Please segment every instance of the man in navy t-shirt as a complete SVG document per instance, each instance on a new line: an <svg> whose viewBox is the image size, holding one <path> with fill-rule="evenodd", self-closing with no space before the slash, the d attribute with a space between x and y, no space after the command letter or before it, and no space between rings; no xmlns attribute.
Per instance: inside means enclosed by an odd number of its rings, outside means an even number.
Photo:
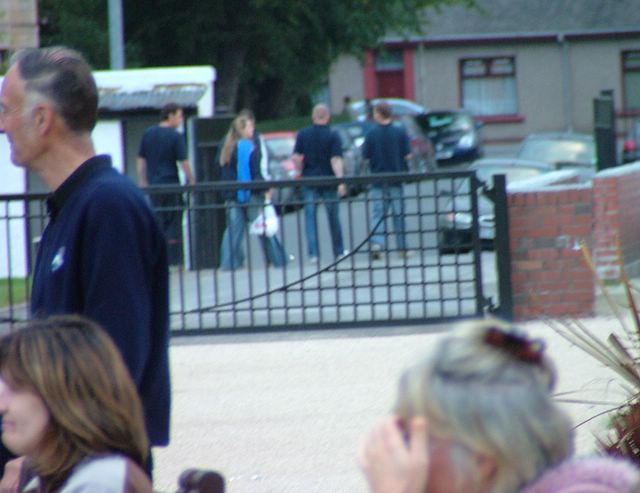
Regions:
<svg viewBox="0 0 640 493"><path fill-rule="evenodd" d="M377 104L374 109L374 118L377 124L374 128L367 133L362 150L364 158L368 160L371 173L401 173L407 170L406 162L411 158L410 142L408 136L404 130L393 125L392 118L392 107L384 101ZM401 256L406 257L408 253L405 234L404 203L402 183L398 182L387 183L381 182L371 187L372 207L372 225L375 229L371 239L371 255L374 260L379 259L386 243L386 228L384 216L391 207L396 241L396 246Z"/></svg>
<svg viewBox="0 0 640 493"><path fill-rule="evenodd" d="M298 133L295 144L293 158L302 168L302 178L343 177L342 147L339 136L329 127L330 113L328 107L324 104L318 104L313 108L312 117L313 125L303 129ZM339 197L346 195L346 184L340 183L337 190L332 186L316 186L303 188L305 227L308 250L309 262L314 264L318 262L319 252L317 229L317 206L320 202L324 203L328 218L332 242L333 257L338 258L346 253L344 246L339 214Z"/></svg>
<svg viewBox="0 0 640 493"><path fill-rule="evenodd" d="M147 129L143 135L139 149L137 163L138 179L140 186L157 185L175 185L180 184L177 168L179 162L184 173L187 184L194 184L195 182L188 159L183 135L176 130L183 124L183 112L181 108L172 102L161 108L160 123ZM169 261L171 265L177 265L182 263L181 233L182 213L183 204L181 194L177 192L170 193L151 193L150 198L159 219L169 246Z"/></svg>

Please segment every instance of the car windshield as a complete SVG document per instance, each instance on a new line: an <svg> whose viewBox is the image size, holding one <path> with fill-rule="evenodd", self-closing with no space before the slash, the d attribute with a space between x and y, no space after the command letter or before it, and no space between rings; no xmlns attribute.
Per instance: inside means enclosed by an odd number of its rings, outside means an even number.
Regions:
<svg viewBox="0 0 640 493"><path fill-rule="evenodd" d="M288 157L292 155L295 143L294 139L290 137L283 137L279 138L275 138L265 139L265 143L269 151L273 156L278 157Z"/></svg>
<svg viewBox="0 0 640 493"><path fill-rule="evenodd" d="M532 139L524 142L517 156L523 159L533 159L554 164L559 162L572 163L582 163L593 164L595 161L595 152L593 144L587 141L573 140L560 140Z"/></svg>

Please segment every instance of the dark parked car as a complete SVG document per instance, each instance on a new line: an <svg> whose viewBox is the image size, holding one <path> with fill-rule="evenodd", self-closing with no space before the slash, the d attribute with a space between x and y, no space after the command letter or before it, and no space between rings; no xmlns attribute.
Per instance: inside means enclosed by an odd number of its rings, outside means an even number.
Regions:
<svg viewBox="0 0 640 493"><path fill-rule="evenodd" d="M408 165L408 171L415 172L423 172L435 169L435 154L432 143L428 137L423 133L421 128L416 121L415 116L411 115L394 116L393 125L399 126L407 133L410 141L411 151L413 158ZM374 122L366 121L354 121L336 125L335 128L339 128L347 131L352 138L357 147L361 148L367 132L376 125Z"/></svg>
<svg viewBox="0 0 640 493"><path fill-rule="evenodd" d="M425 113L415 116L416 120L424 132L431 140L435 149L436 159L439 165L454 164L473 161L484 155L480 131L481 124L476 122L471 114L463 110L438 110Z"/></svg>
<svg viewBox="0 0 640 493"><path fill-rule="evenodd" d="M436 155L432 141L429 138L423 131L417 120L416 115L401 115L394 119L394 125L402 126L408 135L410 142L412 158L408 166L408 171L420 173L435 170L436 166Z"/></svg>
<svg viewBox="0 0 640 493"><path fill-rule="evenodd" d="M557 169L576 169L581 172L580 179L584 181L590 179L596 171L596 165L597 161L595 144L593 136L587 134L573 133L541 133L528 136L522 143L517 153L517 158L541 161L551 164Z"/></svg>
<svg viewBox="0 0 640 493"><path fill-rule="evenodd" d="M301 176L301 169L290 156L292 156L297 133L293 131L282 131L280 132L269 132L261 134L268 152L269 164L269 171L272 180L286 180L299 179ZM274 188L273 202L277 205L281 212L293 210L300 206L301 196L299 188L296 187Z"/></svg>
<svg viewBox="0 0 640 493"><path fill-rule="evenodd" d="M452 253L464 253L470 251L472 247L472 235L471 230L473 218L471 211L470 183L468 179L453 179L453 189L440 191L438 199L439 210L446 211L438 216L438 249L441 254ZM490 183L493 175L504 174L508 185L516 182L533 178L554 170L554 166L547 163L513 158L488 158L475 161L469 167L479 180ZM479 235L483 248L492 249L495 236L495 227L493 207L493 203L478 190Z"/></svg>
<svg viewBox="0 0 640 493"><path fill-rule="evenodd" d="M335 125L335 128L341 128L347 131L351 137L355 145L360 149L364 141L365 136L368 131L375 126L374 122L366 120L355 120L350 122L346 122Z"/></svg>

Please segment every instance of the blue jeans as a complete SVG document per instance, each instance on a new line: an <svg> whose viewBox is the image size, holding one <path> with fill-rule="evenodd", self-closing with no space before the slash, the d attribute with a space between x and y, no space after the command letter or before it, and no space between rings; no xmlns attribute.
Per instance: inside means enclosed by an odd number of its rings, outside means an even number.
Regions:
<svg viewBox="0 0 640 493"><path fill-rule="evenodd" d="M235 270L243 265L245 257L242 242L248 221L255 219L261 210L263 199L258 197L252 197L249 203L243 204L233 201L226 201L227 219L227 226L223 235L221 250L221 258L220 267L227 270ZM258 235L265 258L265 262L276 267L282 267L287 264L288 258L277 236L268 237L264 235Z"/></svg>
<svg viewBox="0 0 640 493"><path fill-rule="evenodd" d="M396 245L399 250L407 250L405 234L406 232L404 214L405 216L402 185L384 185L372 187L370 193L373 202L372 207L372 228L381 222L375 230L370 240L372 244L376 244L383 248L385 247L386 231L386 220L382 218L391 207L394 230L396 237Z"/></svg>
<svg viewBox="0 0 640 493"><path fill-rule="evenodd" d="M321 200L324 204L328 219L331 236L333 253L336 258L344 252L344 246L339 215L338 195L336 189L332 187L323 187L321 188L303 188L305 227L309 257L318 257L319 253L318 237L317 232L317 205Z"/></svg>

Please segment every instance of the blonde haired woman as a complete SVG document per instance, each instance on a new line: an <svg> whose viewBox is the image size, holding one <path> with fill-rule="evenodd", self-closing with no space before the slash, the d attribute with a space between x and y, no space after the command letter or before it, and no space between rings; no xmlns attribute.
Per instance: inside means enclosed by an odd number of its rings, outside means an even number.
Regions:
<svg viewBox="0 0 640 493"><path fill-rule="evenodd" d="M445 338L435 347L431 356L406 371L401 378L394 415L377 425L366 438L361 454L361 464L373 493L570 493L627 493L640 476L630 464L609 458L601 458L579 461L572 459L573 441L571 422L552 397L556 374L551 362L545 355L542 341L532 339L511 327L494 320L472 322L458 333Z"/></svg>
<svg viewBox="0 0 640 493"><path fill-rule="evenodd" d="M221 181L246 182L265 181L261 167L263 149L259 142L254 138L255 122L248 111L242 111L232 122L225 138L220 157ZM235 188L226 192L224 197L227 216L227 224L222 241L220 267L225 270L234 270L243 267L245 257L242 243L247 223L254 220L263 209L265 198L270 198L270 191L242 189ZM286 265L288 258L281 244L276 236L259 235L259 237L267 264L279 267Z"/></svg>
<svg viewBox="0 0 640 493"><path fill-rule="evenodd" d="M141 404L135 386L117 349L107 334L95 324L84 318L73 316L58 316L43 320L32 321L25 328L0 339L0 413L3 419L2 440L9 450L24 458L19 491L39 493L152 493L151 484L143 469L148 455L148 443Z"/></svg>

